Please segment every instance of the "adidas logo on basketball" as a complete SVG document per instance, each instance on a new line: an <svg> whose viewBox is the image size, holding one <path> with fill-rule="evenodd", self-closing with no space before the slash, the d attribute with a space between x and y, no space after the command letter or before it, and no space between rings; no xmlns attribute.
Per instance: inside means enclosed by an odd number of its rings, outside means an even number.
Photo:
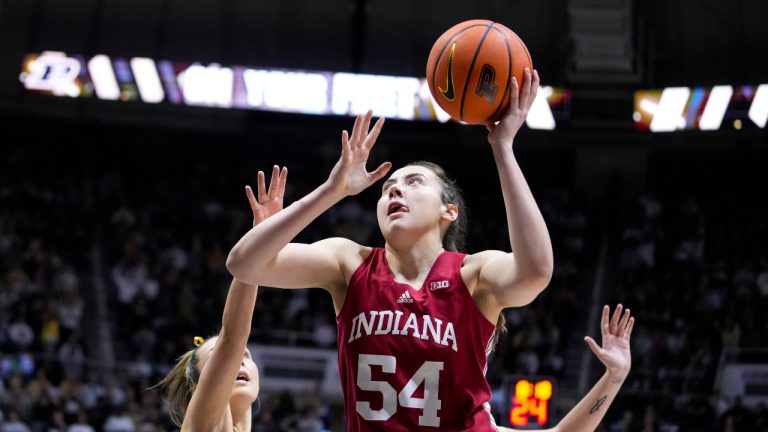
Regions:
<svg viewBox="0 0 768 432"><path fill-rule="evenodd" d="M406 291L397 299L397 303L413 303L414 300L408 291Z"/></svg>

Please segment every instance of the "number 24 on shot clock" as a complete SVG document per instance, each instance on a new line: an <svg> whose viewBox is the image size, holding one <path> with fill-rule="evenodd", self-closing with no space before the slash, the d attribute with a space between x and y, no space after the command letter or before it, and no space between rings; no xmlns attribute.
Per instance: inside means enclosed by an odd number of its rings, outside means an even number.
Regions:
<svg viewBox="0 0 768 432"><path fill-rule="evenodd" d="M549 379L535 378L520 378L512 381L513 386L510 386L514 391L511 396L511 404L509 414L509 421L512 426L521 427L535 425L540 426L547 425L550 420L550 409L553 393L553 381Z"/></svg>

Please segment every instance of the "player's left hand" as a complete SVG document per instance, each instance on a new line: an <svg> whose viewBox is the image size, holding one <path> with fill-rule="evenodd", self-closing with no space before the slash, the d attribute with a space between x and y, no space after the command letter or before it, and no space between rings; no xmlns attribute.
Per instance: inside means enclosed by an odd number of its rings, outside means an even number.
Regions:
<svg viewBox="0 0 768 432"><path fill-rule="evenodd" d="M537 71L526 68L524 75L522 86L517 82L516 78L512 77L510 104L506 113L498 123L487 123L485 127L489 130L488 136L488 140L491 145L511 145L515 136L523 124L534 101L538 90L540 81Z"/></svg>
<svg viewBox="0 0 768 432"><path fill-rule="evenodd" d="M283 202L286 180L288 171L286 167L280 169L276 164L272 170L271 178L268 190L265 183L265 175L263 171L259 171L257 175L257 185L258 201L250 185L245 187L246 194L253 214L253 226L254 226L283 209Z"/></svg>
<svg viewBox="0 0 768 432"><path fill-rule="evenodd" d="M610 309L608 305L604 305L601 322L602 346L600 348L591 337L587 336L584 338L591 350L606 367L610 373L625 376L631 367L630 337L634 323L634 317L630 317L630 310L626 308L622 316L622 311L623 307L620 303L616 308L612 317L609 322L609 315Z"/></svg>

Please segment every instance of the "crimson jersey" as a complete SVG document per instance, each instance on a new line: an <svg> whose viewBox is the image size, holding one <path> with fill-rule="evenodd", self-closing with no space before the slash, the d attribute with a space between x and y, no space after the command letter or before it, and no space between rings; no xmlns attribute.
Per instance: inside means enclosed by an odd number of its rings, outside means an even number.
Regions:
<svg viewBox="0 0 768 432"><path fill-rule="evenodd" d="M375 248L352 275L341 311L337 317L339 369L344 396L348 431L496 431L489 409L491 392L485 376L495 328L480 312L463 281L460 272L465 253L445 252L438 256L420 290L397 282L387 263L385 249Z"/></svg>

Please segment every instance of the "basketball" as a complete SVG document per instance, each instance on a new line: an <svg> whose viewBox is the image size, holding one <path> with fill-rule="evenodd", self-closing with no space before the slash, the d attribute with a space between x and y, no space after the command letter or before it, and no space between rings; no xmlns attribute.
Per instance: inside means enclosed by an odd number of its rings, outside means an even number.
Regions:
<svg viewBox="0 0 768 432"><path fill-rule="evenodd" d="M470 124L483 124L499 120L509 106L512 76L516 77L519 86L522 86L525 68L532 68L532 61L527 48L518 35L508 28L498 23L486 20L469 20L454 26L440 36L431 49L427 64L426 75L430 91L437 104L454 119Z"/></svg>

